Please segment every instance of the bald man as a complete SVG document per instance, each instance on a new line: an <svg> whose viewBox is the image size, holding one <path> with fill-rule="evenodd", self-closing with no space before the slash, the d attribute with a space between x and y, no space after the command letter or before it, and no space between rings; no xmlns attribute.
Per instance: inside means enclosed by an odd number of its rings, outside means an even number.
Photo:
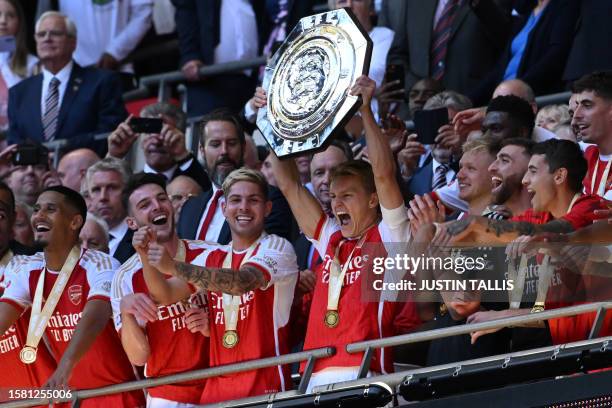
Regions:
<svg viewBox="0 0 612 408"><path fill-rule="evenodd" d="M81 148L69 152L62 157L58 165L58 173L63 185L72 189L77 192L80 191L81 182L85 175L87 169L101 159L93 150L85 148Z"/></svg>
<svg viewBox="0 0 612 408"><path fill-rule="evenodd" d="M180 211L184 203L191 197L199 195L202 191L201 186L193 179L190 177L181 175L174 178L166 187L166 191L171 200L174 211L175 222L178 222Z"/></svg>

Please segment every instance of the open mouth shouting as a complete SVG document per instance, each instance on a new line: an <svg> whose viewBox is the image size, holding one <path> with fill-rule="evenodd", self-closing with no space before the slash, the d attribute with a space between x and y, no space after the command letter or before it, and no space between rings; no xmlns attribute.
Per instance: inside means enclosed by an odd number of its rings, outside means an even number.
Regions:
<svg viewBox="0 0 612 408"><path fill-rule="evenodd" d="M350 223L351 219L351 217L349 214L349 213L342 211L338 211L337 213L336 211L336 216L341 226L346 226Z"/></svg>
<svg viewBox="0 0 612 408"><path fill-rule="evenodd" d="M236 219L236 223L241 226L246 226L250 224L254 219L255 218L249 215L242 214L237 216L236 215L235 221Z"/></svg>

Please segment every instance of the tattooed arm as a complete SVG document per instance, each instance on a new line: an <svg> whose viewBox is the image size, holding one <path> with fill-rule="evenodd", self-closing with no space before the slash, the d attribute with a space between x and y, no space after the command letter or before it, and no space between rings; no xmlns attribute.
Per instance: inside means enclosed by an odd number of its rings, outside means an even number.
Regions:
<svg viewBox="0 0 612 408"><path fill-rule="evenodd" d="M174 275L196 286L201 289L222 292L233 295L240 295L252 290L266 286L266 280L263 273L255 267L248 265L242 266L238 271L230 269L220 268L208 268L182 262L175 262L175 270Z"/></svg>
<svg viewBox="0 0 612 408"><path fill-rule="evenodd" d="M491 219L483 217L467 217L461 220L452 222L446 224L447 231L453 238L453 242L496 243L508 243L520 236L531 236L542 233L570 233L574 231L573 226L567 221L563 219L557 219L544 224L535 224L527 222Z"/></svg>

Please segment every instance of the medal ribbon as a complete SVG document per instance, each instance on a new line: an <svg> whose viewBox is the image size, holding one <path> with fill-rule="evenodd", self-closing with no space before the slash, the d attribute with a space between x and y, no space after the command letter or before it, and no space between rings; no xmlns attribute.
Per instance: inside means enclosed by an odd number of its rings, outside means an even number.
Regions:
<svg viewBox="0 0 612 408"><path fill-rule="evenodd" d="M236 331L239 309L240 300L241 296L235 296L224 293L222 295L222 302L224 318L225 331ZM262 238L266 236L265 231L248 249L240 264L239 268L250 258ZM230 250L223 262L223 269L232 269L233 245L230 244Z"/></svg>
<svg viewBox="0 0 612 408"><path fill-rule="evenodd" d="M612 163L612 159L608 161L605 169L599 184L596 189L595 183L596 184L597 173L598 171L599 159L598 159L595 166L592 177L591 182L591 194L596 194L602 197L606 194L606 188L611 167Z"/></svg>
<svg viewBox="0 0 612 408"><path fill-rule="evenodd" d="M48 296L44 306L41 311L46 267L42 270L38 280L32 305L31 313L26 342L26 347L37 348L49 320L57 305L67 283L72 273L80 258L80 247L74 246L71 250L59 273L57 278Z"/></svg>
<svg viewBox="0 0 612 408"><path fill-rule="evenodd" d="M352 259L354 253L357 248L361 248L365 240L368 231L366 231L355 246L349 255L342 267L340 267L339 254L341 247L346 241L342 240L339 244L336 249L334 258L330 266L330 272L328 288L328 295L327 310L338 310L338 305L344 278Z"/></svg>

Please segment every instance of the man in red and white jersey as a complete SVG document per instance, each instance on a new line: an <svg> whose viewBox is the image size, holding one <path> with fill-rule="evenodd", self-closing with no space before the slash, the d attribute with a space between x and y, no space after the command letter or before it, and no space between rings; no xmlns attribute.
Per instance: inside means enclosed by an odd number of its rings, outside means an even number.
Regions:
<svg viewBox="0 0 612 408"><path fill-rule="evenodd" d="M208 291L210 331L210 367L285 354L289 352L289 319L298 273L295 253L289 241L276 235L267 235L264 231L264 220L271 210L271 203L268 199L267 182L260 172L242 168L229 173L222 186L226 200L221 207L230 227L232 238L230 245L211 251L204 251L190 262L173 261L164 247L138 231L135 235L135 247L142 260L146 258L158 271L146 267L144 273L151 296L162 304L170 304L189 295L196 288ZM291 387L288 367L276 366L258 370L207 379L200 403L212 403L220 401L283 391ZM157 271L176 276L169 279Z"/></svg>
<svg viewBox="0 0 612 408"><path fill-rule="evenodd" d="M552 139L535 145L523 183L531 195L532 208L514 217L510 221L486 219L479 217L470 217L448 224L447 231L455 237L455 241L469 239L469 242L484 243L511 243L507 250L510 259L514 259L522 254L526 245L534 235L545 232L552 233L569 233L590 225L599 218L595 210L605 209L599 196L581 195L582 181L587 170L587 165L577 144L564 140ZM538 288L538 292L534 309L512 309L501 311L478 312L468 318L468 324L524 314L543 309L567 306L577 303L583 293L588 293L590 281L568 271L564 268L552 268L551 275L545 274L540 266L540 277L547 276L550 283ZM575 317L550 320L549 325L553 342L560 343L584 339L589 333L574 329L585 326L567 323ZM496 329L472 334L473 343L481 335L497 331ZM549 255L538 255L538 264L547 263L546 259Z"/></svg>
<svg viewBox="0 0 612 408"><path fill-rule="evenodd" d="M0 336L0 365L3 369L0 373L0 387L5 389L12 388L31 388L41 387L51 375L55 369L56 364L45 345L40 348L39 358L34 364L26 365L19 360L19 353L25 342L29 319L29 312L25 312L7 331ZM15 201L13 193L5 183L0 182L0 295L4 292L6 283L9 279L5 277L5 271L14 269L13 264L9 268L9 263L15 264L25 258L19 255L34 254L35 250L22 246L13 240L13 227L15 220ZM7 396L0 394L0 400Z"/></svg>
<svg viewBox="0 0 612 408"><path fill-rule="evenodd" d="M337 166L332 172L330 186L331 208L335 218L328 218L314 197L301 185L297 171L291 160L273 160L277 183L289 203L302 231L323 257L323 264L318 272L308 324L304 349L311 349L331 345L336 346L337 353L332 357L317 361L309 387L356 378L363 354L347 354L344 345L355 342L394 335L393 321L401 305L380 300L366 301L362 298L362 282L367 282L375 275L365 266L367 254L362 256L362 247L366 245L379 247L380 252L386 253L389 249L387 243L407 242L409 238L409 226L406 209L395 176L395 163L388 141L377 125L370 106L375 84L369 77L361 76L351 90L352 95L361 95L363 102L360 111L365 130L370 164L362 161L348 161ZM391 349L379 349L375 354L371 368L373 372L392 372ZM384 279L394 279L387 270Z"/></svg>
<svg viewBox="0 0 612 408"><path fill-rule="evenodd" d="M10 279L0 302L0 332L5 332L18 318L23 311L31 307L30 322L25 346L20 350L20 359L25 363L32 363L37 360L42 334L46 335L50 349L56 360L57 368L45 384L52 389L67 387L78 389L97 388L134 379L134 374L111 323L110 289L112 277L119 264L106 254L93 250L83 250L78 247L78 237L86 216L86 205L83 198L76 192L63 186L46 188L37 200L31 220L37 244L43 247L44 251L15 263L15 268L8 275ZM142 406L144 401L143 392L131 392L83 400L81 406L89 407L123 406L127 407Z"/></svg>
<svg viewBox="0 0 612 408"><path fill-rule="evenodd" d="M572 97L575 101L573 106L569 108L573 110L572 127L576 129L583 142L594 144L586 147L584 154L588 164L588 170L584 180L585 194L598 195L612 201L612 71L590 73L572 84Z"/></svg>
<svg viewBox="0 0 612 408"><path fill-rule="evenodd" d="M148 378L169 375L208 367L208 314L206 310L205 294L200 292L170 305L156 305L150 297L143 275L143 267L138 254L134 254L118 270L113 280L111 290L114 321L125 351L132 364L145 367L145 374ZM165 190L165 179L158 174L138 173L129 180L123 193L128 211L127 223L131 229L154 235L173 257L177 257L189 262L206 250L215 249L201 242L180 240L176 234L172 204ZM186 407L198 404L204 387L204 380L148 388L147 407Z"/></svg>

